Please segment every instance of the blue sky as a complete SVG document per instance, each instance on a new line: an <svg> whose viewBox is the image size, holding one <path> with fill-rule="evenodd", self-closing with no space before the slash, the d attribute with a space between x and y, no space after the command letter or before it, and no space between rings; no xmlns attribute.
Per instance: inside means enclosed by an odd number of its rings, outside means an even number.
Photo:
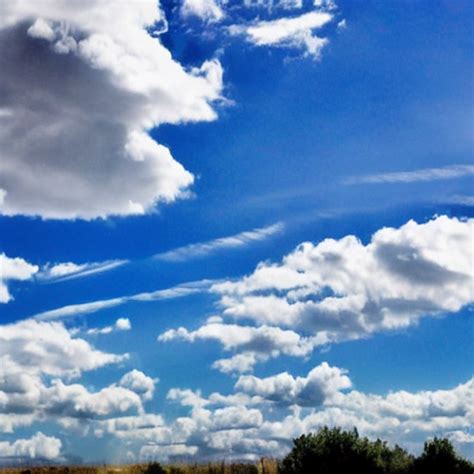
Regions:
<svg viewBox="0 0 474 474"><path fill-rule="evenodd" d="M251 459L287 451L293 437L326 424L358 428L363 435L385 438L417 453L428 436L448 436L460 451L472 458L473 330L472 318L473 166L472 6L470 2L231 1L197 0L131 3L95 0L78 8L60 0L27 6L13 0L0 8L0 88L6 92L0 102L0 463L35 459L120 462L148 459Z"/></svg>

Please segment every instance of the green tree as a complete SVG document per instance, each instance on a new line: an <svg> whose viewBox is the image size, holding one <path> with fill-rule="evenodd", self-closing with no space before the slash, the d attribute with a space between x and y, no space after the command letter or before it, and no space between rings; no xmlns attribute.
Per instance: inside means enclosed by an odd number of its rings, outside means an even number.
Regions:
<svg viewBox="0 0 474 474"><path fill-rule="evenodd" d="M435 437L433 440L425 442L423 453L416 459L413 468L413 474L428 474L437 473L462 474L474 474L474 464L458 456L452 444L448 439Z"/></svg>
<svg viewBox="0 0 474 474"><path fill-rule="evenodd" d="M304 435L294 440L291 452L284 458L279 467L279 474L331 474L336 472L351 473L349 472L368 474L398 474L407 473L413 461L412 457L407 454L404 450L397 446L392 450L385 441L378 440L374 442L360 437L356 429L349 431L344 431L338 428L329 428L325 427L314 434Z"/></svg>

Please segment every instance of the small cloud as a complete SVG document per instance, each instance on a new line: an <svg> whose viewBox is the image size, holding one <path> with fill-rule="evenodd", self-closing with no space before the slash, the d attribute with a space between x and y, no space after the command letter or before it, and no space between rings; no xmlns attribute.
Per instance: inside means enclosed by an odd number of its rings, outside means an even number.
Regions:
<svg viewBox="0 0 474 474"><path fill-rule="evenodd" d="M474 175L474 165L455 165L437 168L428 168L409 171L394 172L366 175L349 177L343 180L343 184L349 185L364 184L404 183L421 182L425 182L438 180L455 179Z"/></svg>
<svg viewBox="0 0 474 474"><path fill-rule="evenodd" d="M217 22L222 20L225 16L223 11L219 3L214 0L184 0L180 10L181 16L185 18L194 16L199 18L204 21L213 22Z"/></svg>
<svg viewBox="0 0 474 474"><path fill-rule="evenodd" d="M108 326L101 328L92 328L87 331L87 334L92 335L98 335L109 334L113 332L120 331L126 331L131 330L131 321L127 318L120 318L116 320L115 325Z"/></svg>
<svg viewBox="0 0 474 474"><path fill-rule="evenodd" d="M281 233L284 229L284 224L280 222L266 227L254 229L250 231L246 231L230 236L188 245L155 255L155 258L166 261L179 262L195 258L203 257L213 253L219 250L226 249L243 247L249 245L254 242L262 241L276 234Z"/></svg>

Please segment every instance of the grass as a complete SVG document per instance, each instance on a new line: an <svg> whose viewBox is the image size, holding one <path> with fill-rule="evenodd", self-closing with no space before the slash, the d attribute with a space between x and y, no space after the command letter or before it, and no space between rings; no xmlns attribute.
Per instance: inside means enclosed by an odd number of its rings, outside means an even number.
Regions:
<svg viewBox="0 0 474 474"><path fill-rule="evenodd" d="M187 463L169 464L163 464L163 469L166 474L278 474L277 461L271 459L262 459L255 463L231 463L221 462L186 464ZM131 464L129 465L110 465L84 466L80 465L74 466L64 466L12 467L0 468L0 474L159 474L159 471L153 469L153 464Z"/></svg>

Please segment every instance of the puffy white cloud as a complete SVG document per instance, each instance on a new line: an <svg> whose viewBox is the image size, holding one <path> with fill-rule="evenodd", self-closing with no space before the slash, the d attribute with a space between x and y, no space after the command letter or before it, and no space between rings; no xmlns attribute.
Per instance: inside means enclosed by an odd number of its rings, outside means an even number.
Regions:
<svg viewBox="0 0 474 474"><path fill-rule="evenodd" d="M472 237L474 230L474 219L463 220L441 216L422 224L410 221L399 228L382 228L373 235L367 246L354 236L347 236L338 240L326 239L318 244L302 243L279 264L261 263L252 274L236 281L217 284L212 289L220 295L225 317L252 319L257 323L278 325L318 337L318 344L363 337L379 331L392 330L416 324L421 317L443 313L459 311L462 307L473 302L471 263L473 259Z"/></svg>
<svg viewBox="0 0 474 474"><path fill-rule="evenodd" d="M317 406L321 404L341 390L350 388L352 384L350 380L342 369L330 366L325 362L310 371L306 377L294 377L287 372L261 379L257 377L249 375L240 377L236 383L235 388L251 395L257 395L265 399L285 404L296 404L304 406Z"/></svg>
<svg viewBox="0 0 474 474"><path fill-rule="evenodd" d="M351 429L356 425L360 433L373 439L379 437L404 446L413 451L420 449L428 436L447 436L465 443L471 442L466 433L474 420L472 401L474 394L474 379L447 390L409 392L405 391L391 392L385 395L366 393L351 389L350 380L343 369L323 363L310 371L306 377L295 377L289 374L281 374L261 379L250 376L242 376L235 386L235 393L227 395L213 393L207 397L187 389L171 389L166 398L190 408L189 415L165 422L161 417L144 424L138 415L133 423L129 417L122 430L116 430L115 435L129 443L147 443L144 447L154 446L150 452L158 456L172 446L190 447L197 458L217 458L222 457L255 459L262 455L283 454L290 449L292 439L303 433L312 432L325 425Z"/></svg>
<svg viewBox="0 0 474 474"><path fill-rule="evenodd" d="M0 59L2 96L0 100L0 150L2 157L0 168L0 212L7 215L21 214L42 216L48 218L94 218L99 216L138 214L150 211L159 202L169 202L186 195L186 189L193 183L193 176L174 160L167 148L157 143L147 134L147 130L164 123L181 123L187 121L213 120L217 116L211 105L222 96L222 68L217 60L207 61L201 67L186 71L160 42L158 35L166 28L166 21L155 0L123 2L93 0L79 6L73 6L65 0L54 0L32 4L14 0L0 4Z"/></svg>
<svg viewBox="0 0 474 474"><path fill-rule="evenodd" d="M114 324L114 325L102 327L103 328L92 328L87 330L87 334L94 335L101 334L101 335L105 334L109 334L115 331L126 331L131 330L131 321L127 318L118 318Z"/></svg>
<svg viewBox="0 0 474 474"><path fill-rule="evenodd" d="M120 386L127 388L132 391L140 395L143 400L149 400L153 398L154 391L155 389L155 385L158 381L158 379L154 379L145 375L144 373L138 370L134 369L122 377L119 383Z"/></svg>
<svg viewBox="0 0 474 474"><path fill-rule="evenodd" d="M215 22L223 19L225 15L219 3L215 0L184 0L181 7L180 12L183 17L188 17L193 16L201 18L203 20Z"/></svg>
<svg viewBox="0 0 474 474"><path fill-rule="evenodd" d="M29 263L21 258L9 258L4 253L0 253L0 303L8 303L12 298L7 285L9 281L13 280L22 281L31 279L34 274L38 272L38 267Z"/></svg>
<svg viewBox="0 0 474 474"><path fill-rule="evenodd" d="M44 374L51 376L63 376L67 377L78 376L82 372L96 369L109 364L115 364L125 360L127 355L119 355L103 352L94 348L85 340L78 338L73 338L63 324L55 322L42 322L31 320L25 320L7 325L0 325L0 366L4 369L14 370L19 373Z"/></svg>
<svg viewBox="0 0 474 474"><path fill-rule="evenodd" d="M164 445L156 445L150 444L144 446L140 449L139 458L143 460L153 459L168 460L173 457L192 456L196 454L199 447L182 444Z"/></svg>
<svg viewBox="0 0 474 474"><path fill-rule="evenodd" d="M271 46L302 49L305 51L305 55L318 59L324 46L328 44L328 39L316 36L314 32L333 20L334 16L329 11L315 10L294 17L282 18L266 21L260 21L254 24L248 26L236 25L232 26L229 30L231 34L243 34L249 42L257 46Z"/></svg>
<svg viewBox="0 0 474 474"><path fill-rule="evenodd" d="M143 413L142 401L152 398L155 381L139 371L132 371L124 375L118 384L113 384L94 392L79 383L65 383L61 378L79 377L84 371L91 371L107 365L120 363L127 358L127 354L121 355L106 353L94 348L85 340L73 337L61 323L49 323L27 320L11 324L0 326L0 431L12 432L18 427L48 420L56 421L66 428L88 427L84 423L100 418L132 413Z"/></svg>
<svg viewBox="0 0 474 474"><path fill-rule="evenodd" d="M6 441L0 441L0 458L11 458L30 459L41 458L50 460L54 460L60 456L62 444L61 440L54 437L47 436L40 432L38 432L29 439L18 439L11 443Z"/></svg>
<svg viewBox="0 0 474 474"><path fill-rule="evenodd" d="M259 327L243 326L232 324L225 324L218 322L210 322L194 331L189 331L182 327L166 331L158 337L158 341L163 342L179 339L190 342L194 342L198 340L214 340L220 342L226 351L233 351L238 350L243 352L230 359L225 359L215 362L214 366L224 372L230 372L235 371L242 372L250 370L257 361L264 361L271 357L276 357L281 354L293 356L304 356L310 354L316 342L311 338L304 338L293 331L263 325Z"/></svg>

